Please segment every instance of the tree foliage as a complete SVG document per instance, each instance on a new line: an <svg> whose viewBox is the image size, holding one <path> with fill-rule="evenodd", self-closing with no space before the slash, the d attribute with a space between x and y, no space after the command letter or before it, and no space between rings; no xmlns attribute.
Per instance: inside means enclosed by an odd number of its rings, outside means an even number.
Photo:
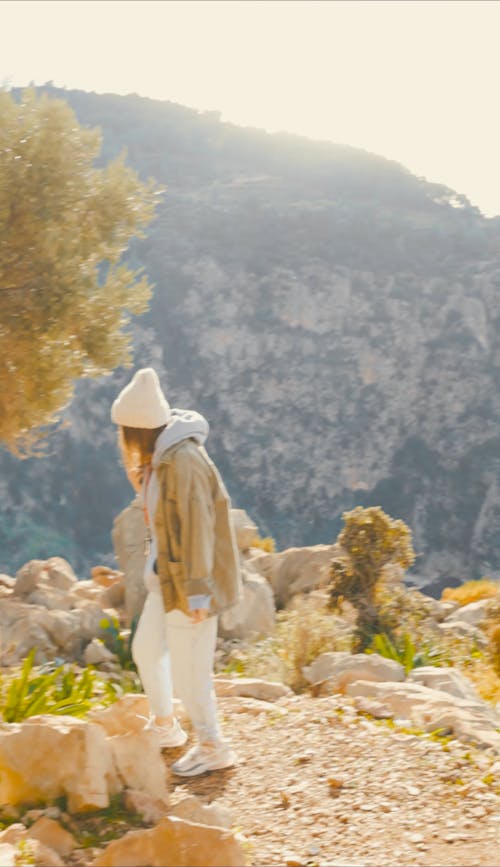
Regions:
<svg viewBox="0 0 500 867"><path fill-rule="evenodd" d="M384 583L385 571L388 566L396 566L405 570L413 564L415 556L411 541L411 531L403 521L391 519L380 507L358 508L343 514L344 526L336 541L342 550L340 555L333 560L330 566L330 593L334 607L339 605L344 599L350 602L358 611L355 642L357 650L363 650L369 645L373 636L383 629L379 615L377 597Z"/></svg>
<svg viewBox="0 0 500 867"><path fill-rule="evenodd" d="M94 166L102 145L99 130L81 127L66 102L26 90L17 102L8 92L0 90L0 441L17 454L29 451L44 434L44 427L56 423L60 410L70 401L77 378L107 374L116 366L130 363L129 338L125 329L131 315L144 312L151 292L148 280L119 261L133 236L140 236L153 216L157 193L151 181L145 185L120 156L103 168Z"/></svg>

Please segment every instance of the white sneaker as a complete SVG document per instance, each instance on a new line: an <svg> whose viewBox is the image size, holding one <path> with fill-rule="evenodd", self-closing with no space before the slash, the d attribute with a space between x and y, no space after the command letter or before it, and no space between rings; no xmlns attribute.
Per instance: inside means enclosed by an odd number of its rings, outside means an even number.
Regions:
<svg viewBox="0 0 500 867"><path fill-rule="evenodd" d="M152 731L158 734L160 738L160 747L165 748L173 748L183 746L186 742L188 737L187 733L183 730L175 716L170 726L161 726L156 724L154 714L148 718L142 717L147 720L144 731Z"/></svg>
<svg viewBox="0 0 500 867"><path fill-rule="evenodd" d="M236 754L226 742L222 741L214 743L202 743L194 746L182 757L171 766L171 769L176 775L188 777L195 776L210 771L228 768L234 765L237 760Z"/></svg>

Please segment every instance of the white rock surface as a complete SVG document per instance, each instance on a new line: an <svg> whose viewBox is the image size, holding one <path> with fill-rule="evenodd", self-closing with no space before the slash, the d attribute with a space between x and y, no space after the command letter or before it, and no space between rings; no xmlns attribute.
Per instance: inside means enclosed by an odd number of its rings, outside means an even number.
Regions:
<svg viewBox="0 0 500 867"><path fill-rule="evenodd" d="M366 681L387 681L400 682L404 680L405 674L404 667L394 660L387 659L377 654L351 654L347 652L330 652L319 655L311 665L303 668L304 677L311 684L326 680L332 691L342 691L346 689L347 685L359 680Z"/></svg>
<svg viewBox="0 0 500 867"><path fill-rule="evenodd" d="M309 547L290 548L278 553L269 554L265 553L252 558L251 565L270 582L275 596L276 604L280 607L285 607L291 597L298 593L305 592L322 587L327 583L329 565L338 547L332 545L317 545Z"/></svg>

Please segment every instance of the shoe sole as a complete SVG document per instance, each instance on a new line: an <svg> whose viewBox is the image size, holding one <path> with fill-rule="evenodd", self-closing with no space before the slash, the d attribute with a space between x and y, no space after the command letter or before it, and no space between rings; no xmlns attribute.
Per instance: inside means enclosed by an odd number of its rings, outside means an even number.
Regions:
<svg viewBox="0 0 500 867"><path fill-rule="evenodd" d="M200 763L187 770L176 770L174 764L171 768L171 771L178 776L186 777L190 777L199 775L213 771L228 769L236 764L236 758L235 758L228 761L227 763L210 766L205 763Z"/></svg>
<svg viewBox="0 0 500 867"><path fill-rule="evenodd" d="M160 742L160 748L163 749L172 749L181 747L185 745L188 739L187 733L186 735L183 739L178 741L174 743L166 743Z"/></svg>

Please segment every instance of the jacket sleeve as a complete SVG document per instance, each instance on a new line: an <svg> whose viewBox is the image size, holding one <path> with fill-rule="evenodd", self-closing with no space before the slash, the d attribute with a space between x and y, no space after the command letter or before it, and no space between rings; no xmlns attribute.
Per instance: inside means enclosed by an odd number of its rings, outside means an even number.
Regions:
<svg viewBox="0 0 500 867"><path fill-rule="evenodd" d="M174 463L174 471L176 479L177 503L180 528L180 537L186 596L211 595L213 590L213 571L215 547L215 511L209 476L203 467L188 453L179 452Z"/></svg>

